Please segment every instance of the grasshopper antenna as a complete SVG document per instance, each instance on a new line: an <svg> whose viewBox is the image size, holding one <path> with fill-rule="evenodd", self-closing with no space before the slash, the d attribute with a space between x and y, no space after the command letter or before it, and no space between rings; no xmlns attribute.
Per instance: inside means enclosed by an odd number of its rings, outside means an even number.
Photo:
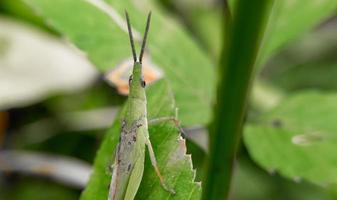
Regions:
<svg viewBox="0 0 337 200"><path fill-rule="evenodd" d="M135 49L134 41L133 39L132 30L130 22L129 16L127 11L125 11L125 13L127 24L129 35L130 42L131 46L132 53L134 61L135 62L137 62L137 57Z"/></svg>
<svg viewBox="0 0 337 200"><path fill-rule="evenodd" d="M149 12L146 25L144 36L141 48L141 50L139 58L139 62L142 63L142 60L145 49L146 41L147 41L147 37L150 25L151 17L151 12Z"/></svg>

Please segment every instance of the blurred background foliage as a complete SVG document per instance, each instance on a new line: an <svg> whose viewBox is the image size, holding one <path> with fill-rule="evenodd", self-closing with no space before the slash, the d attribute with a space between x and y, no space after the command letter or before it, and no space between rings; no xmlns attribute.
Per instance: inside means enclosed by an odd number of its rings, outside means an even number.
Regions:
<svg viewBox="0 0 337 200"><path fill-rule="evenodd" d="M104 72L108 71L108 62L116 64L121 57L113 60L96 60L106 55L91 56L90 52L95 54L95 44L89 49L78 47L87 54L85 55L69 43L81 46L81 41L74 41L70 34L55 27L57 19L50 18L44 19L33 10L34 6L20 0L1 0L0 5L0 101L0 152L0 199L9 200L34 199L78 199L83 187L58 180L44 173L30 174L21 169L11 171L5 168L5 163L1 159L6 151L41 152L53 159L55 155L83 161L83 165L88 166L92 164L105 132L112 123L116 112L126 99L104 80ZM337 89L337 2L328 0L322 1L287 0L277 2L273 9L273 13L268 25L263 49L258 61L256 72L257 78L252 89L251 101L246 121L251 124L262 122L260 116L279 106L283 99L309 89L332 93ZM151 3L156 5L152 11L162 13L154 26L162 22L174 24L172 29L177 29L177 40L171 38L175 45L182 41L191 51L179 56L175 51L181 47L172 45L164 49L166 43L160 40L165 40L155 29L151 36L154 51L160 52L152 56L153 60L162 66L172 85L182 117L182 123L187 130L187 146L197 172L197 180L201 180L206 152L202 144L207 144L205 137L194 134L193 129L207 126L212 95L195 103L193 97L212 93L215 81L215 68L221 48L221 32L223 28L222 1L214 0L158 0ZM241 146L232 188L231 199L261 200L265 199L314 200L337 199L336 181L323 186L295 177L282 176L267 164L253 151L256 138L247 139ZM206 80L199 76L181 80L177 77L193 72L200 75L203 69L206 73ZM328 125L328 132L336 133L335 116L331 115ZM176 62L185 68L177 70L179 75L169 71ZM195 87L187 86L186 80L190 82L203 80L211 83L196 83ZM128 53L128 42L119 42L125 52ZM136 21L136 27L142 27L142 20ZM131 6L127 3L125 9L136 10ZM328 153L333 154L337 147L332 147ZM330 108L336 108L336 102L332 102ZM196 57L200 63L189 61ZM320 111L323 118L328 111ZM200 115L194 116L200 106ZM327 167L332 170L337 164ZM171 60L162 58L166 54ZM230 1L232 8L236 2ZM99 71L92 65L98 65ZM185 57L184 64L180 59ZM200 134L207 135L204 130ZM138 3L146 4L145 0ZM319 169L321 163L316 163Z"/></svg>

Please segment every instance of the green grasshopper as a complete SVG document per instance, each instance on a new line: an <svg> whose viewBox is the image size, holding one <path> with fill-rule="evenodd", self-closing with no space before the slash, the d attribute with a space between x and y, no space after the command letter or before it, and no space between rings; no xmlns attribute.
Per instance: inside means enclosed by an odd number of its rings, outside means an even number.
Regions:
<svg viewBox="0 0 337 200"><path fill-rule="evenodd" d="M175 193L174 190L168 187L160 173L149 137L147 114L147 103L145 89L146 84L142 74L142 59L144 52L151 19L151 11L148 16L139 59L137 59L132 33L129 17L127 12L125 12L131 47L134 63L132 74L129 79L129 86L130 92L126 104L126 109L122 121L120 138L116 149L112 175L109 191L108 200L133 200L136 194L142 179L144 169L145 153L145 146L147 146L151 162L157 174L164 189L173 194ZM156 121L162 121L166 119L159 120ZM172 118L166 118L169 120Z"/></svg>

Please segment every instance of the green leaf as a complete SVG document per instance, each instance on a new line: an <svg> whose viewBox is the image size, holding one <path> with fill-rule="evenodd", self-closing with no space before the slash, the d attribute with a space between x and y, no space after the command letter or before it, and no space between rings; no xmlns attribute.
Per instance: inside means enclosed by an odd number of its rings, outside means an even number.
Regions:
<svg viewBox="0 0 337 200"><path fill-rule="evenodd" d="M18 18L25 21L36 25L41 27L42 28L46 28L42 19L43 18L38 17L22 0L1 0L0 7L0 11L1 13L6 15L10 15L13 17Z"/></svg>
<svg viewBox="0 0 337 200"><path fill-rule="evenodd" d="M278 0L274 7L272 15L267 28L267 32L269 36L265 41L265 47L263 48L263 52L261 56L261 61L264 62L268 59L282 47L291 41L297 38L302 34L308 31L332 15L337 11L337 1L335 0Z"/></svg>
<svg viewBox="0 0 337 200"><path fill-rule="evenodd" d="M105 72L111 69L124 60L131 57L129 43L124 20L124 10L126 9L130 14L132 25L136 28L134 32L136 37L138 47L145 24L146 16L148 11L152 10L153 14L149 36L148 45L152 60L158 66L164 70L165 76L169 81L172 87L181 115L183 125L205 124L209 121L211 112L210 106L215 83L215 75L210 61L206 56L180 26L164 14L155 4L150 1L146 4L140 6L133 1L117 0L104 3L104 1L62 0L55 1L35 0L26 0L26 2L40 14L50 26L64 35L79 48L86 53L89 58L100 70ZM89 2L101 2L103 9ZM115 17L110 17L111 13ZM194 110L198 110L197 114Z"/></svg>
<svg viewBox="0 0 337 200"><path fill-rule="evenodd" d="M312 200L332 200L328 195L326 190L316 185L309 183L305 181L298 183L292 181L274 174L270 174L260 168L254 164L252 160L245 158L245 155L241 155L237 163L235 172L233 178L232 184L231 199L244 200Z"/></svg>
<svg viewBox="0 0 337 200"><path fill-rule="evenodd" d="M337 93L332 93L326 94L315 92L305 92L290 97L273 110L265 115L261 119L260 124L251 124L245 128L244 140L251 155L255 161L268 171L277 171L284 176L297 180L302 178L320 185L327 185L337 183L337 125L336 121L337 115Z"/></svg>
<svg viewBox="0 0 337 200"><path fill-rule="evenodd" d="M318 88L328 90L337 89L337 59L336 55L337 49L337 26L326 25L312 32L301 37L301 39L293 43L274 57L272 61L268 63L268 67L264 69L263 76L266 79L284 90L289 91L299 90L305 88Z"/></svg>
<svg viewBox="0 0 337 200"><path fill-rule="evenodd" d="M185 141L179 136L179 132L173 122L168 122L153 126L150 126L149 132L160 170L170 186L173 186L177 194L173 196L162 188L149 159L146 153L145 169L143 178L136 199L158 200L159 199L199 199L201 194L201 188L194 180L195 173L192 168L191 158L186 153ZM113 162L112 158L118 141L120 128L120 119L118 119L109 130L101 147L97 154L94 166L94 170L88 185L81 198L83 200L101 200L107 199L108 189L111 177L108 172L108 166ZM152 85L147 89L148 99L148 109L149 119L164 116L173 116L175 111L175 106L172 98L172 94L164 80L157 83L159 84Z"/></svg>

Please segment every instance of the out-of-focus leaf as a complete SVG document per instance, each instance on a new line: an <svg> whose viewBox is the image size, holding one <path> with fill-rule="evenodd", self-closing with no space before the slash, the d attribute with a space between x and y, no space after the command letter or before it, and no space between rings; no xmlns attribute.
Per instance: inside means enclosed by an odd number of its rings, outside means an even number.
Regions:
<svg viewBox="0 0 337 200"><path fill-rule="evenodd" d="M191 21L191 23L195 31L194 31L197 36L201 39L204 44L205 42L205 47L211 51L212 56L217 57L215 58L219 57L219 55L221 51L222 45L221 39L222 34L221 34L223 27L222 28L223 22L223 17L222 12L221 14L222 8L220 7L215 7L217 8L213 8L194 10L189 17Z"/></svg>
<svg viewBox="0 0 337 200"><path fill-rule="evenodd" d="M256 109L261 112L266 111L267 111L278 105L283 98L284 98L284 93L283 95L282 91L277 88L272 86L272 85L265 81L260 80L262 79L257 79L255 82L251 92L251 99L250 99L253 109Z"/></svg>
<svg viewBox="0 0 337 200"><path fill-rule="evenodd" d="M295 180L305 179L314 183L325 186L337 183L337 156L336 152L337 148L337 126L336 122L337 98L337 93L331 93L327 94L315 92L305 92L290 97L270 112L264 115L260 120L260 124L249 125L245 128L244 141L253 159L268 171L278 171L282 175Z"/></svg>
<svg viewBox="0 0 337 200"><path fill-rule="evenodd" d="M78 0L60 0L56 1L30 0L26 0L30 6L43 16L50 26L63 34L72 41L75 45L86 53L91 61L101 70L105 72L113 68L119 63L126 59L131 57L131 55L124 17L125 8L130 14L137 46L139 46L142 34L145 24L146 14L151 9L153 13L148 42L148 49L152 59L155 64L163 69L166 77L172 86L177 104L180 110L180 116L184 125L203 124L207 123L210 118L210 106L215 83L215 75L210 61L192 40L177 23L165 15L152 1L142 2L128 1L122 0L105 2L97 0L90 0L86 1ZM193 112L198 109L197 113Z"/></svg>
<svg viewBox="0 0 337 200"><path fill-rule="evenodd" d="M332 15L337 11L337 1L333 0L278 0L275 4L272 15L267 28L267 32L269 36L266 38L264 47L261 56L261 60L262 64L267 60L276 52L282 47L286 44L295 39L302 34L308 31ZM262 65L258 66L262 68Z"/></svg>
<svg viewBox="0 0 337 200"><path fill-rule="evenodd" d="M337 89L337 58L336 54L337 50L337 27L333 24L328 24L306 35L296 42L290 45L286 49L282 51L269 62L267 66L262 72L263 77L284 90L291 91L306 88Z"/></svg>
<svg viewBox="0 0 337 200"><path fill-rule="evenodd" d="M233 185L230 200L286 200L331 200L328 195L324 189L313 184L303 181L299 183L294 181L283 178L276 174L271 174L257 167L252 161L245 158L241 157L238 161L237 167L233 177Z"/></svg>
<svg viewBox="0 0 337 200"><path fill-rule="evenodd" d="M181 21L188 27L191 34L200 42L205 53L209 54L213 57L218 57L219 54L222 47L222 41L221 43L222 36L221 32L223 23L223 16L222 12L223 10L222 5L224 4L220 1L196 0L156 0L165 6L173 13L171 14L178 16L180 21Z"/></svg>
<svg viewBox="0 0 337 200"><path fill-rule="evenodd" d="M313 63L309 64L309 63L301 65L294 66L283 72L281 72L280 76L273 78L274 83L288 91L292 91L301 89L305 88L316 89L326 89L328 90L337 89L337 62L335 63Z"/></svg>
<svg viewBox="0 0 337 200"><path fill-rule="evenodd" d="M5 109L22 106L34 103L43 99L53 94L68 92L69 93L88 87L97 78L97 72L83 57L78 54L71 48L62 42L45 33L37 30L31 27L9 19L1 17L0 22L2 28L0 32L0 110Z"/></svg>
<svg viewBox="0 0 337 200"><path fill-rule="evenodd" d="M1 0L0 7L0 12L4 14L12 16L25 21L26 22L34 24L39 26L43 28L46 28L42 19L33 12L30 7L29 7L21 0Z"/></svg>
<svg viewBox="0 0 337 200"><path fill-rule="evenodd" d="M336 184L332 185L329 189L329 194L331 195L332 199L336 200L337 198L337 185Z"/></svg>
<svg viewBox="0 0 337 200"><path fill-rule="evenodd" d="M192 168L191 158L186 155L186 150L185 141L179 136L179 132L172 121L157 125L149 126L150 137L158 162L159 167L168 184L175 188L176 194L173 196L163 189L147 156L146 154L145 169L144 174L136 199L146 199L150 200L165 199L200 199L201 187L194 182L195 173ZM94 170L88 185L86 189L83 193L81 199L84 200L90 199L103 200L107 199L108 192L111 176L107 171L109 165L113 163L113 157L115 148L118 142L120 131L120 120L116 120L112 127L110 128L98 153L94 165ZM164 116L170 116L174 115L175 109L175 105L172 98L172 94L165 81L159 81L158 83L149 87L147 91L148 97L148 109L149 119Z"/></svg>

